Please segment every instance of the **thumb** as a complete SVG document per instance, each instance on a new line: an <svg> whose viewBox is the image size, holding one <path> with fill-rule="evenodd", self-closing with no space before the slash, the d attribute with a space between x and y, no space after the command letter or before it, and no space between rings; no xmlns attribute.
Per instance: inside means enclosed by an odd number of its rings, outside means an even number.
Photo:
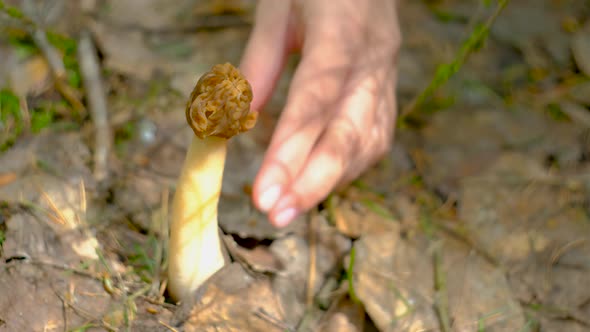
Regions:
<svg viewBox="0 0 590 332"><path fill-rule="evenodd" d="M254 27L244 52L240 66L242 72L251 84L253 92L252 110L259 111L264 106L270 97L283 68L289 51L290 43L289 29L291 1L283 0L279 1L275 0L260 0L258 3Z"/></svg>

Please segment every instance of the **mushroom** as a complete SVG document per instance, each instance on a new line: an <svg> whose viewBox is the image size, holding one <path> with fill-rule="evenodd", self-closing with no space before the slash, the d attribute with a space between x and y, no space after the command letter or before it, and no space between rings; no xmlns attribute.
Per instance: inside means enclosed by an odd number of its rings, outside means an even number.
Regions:
<svg viewBox="0 0 590 332"><path fill-rule="evenodd" d="M218 203L221 191L223 173L226 156L228 139L237 134L251 129L256 123L257 113L250 111L252 92L250 85L240 72L229 63L216 65L201 77L192 92L186 108L186 118L195 135L189 147L176 189L172 209L169 248L168 288L170 296L175 300L181 301L189 296L214 273L223 267L225 262L218 231Z"/></svg>

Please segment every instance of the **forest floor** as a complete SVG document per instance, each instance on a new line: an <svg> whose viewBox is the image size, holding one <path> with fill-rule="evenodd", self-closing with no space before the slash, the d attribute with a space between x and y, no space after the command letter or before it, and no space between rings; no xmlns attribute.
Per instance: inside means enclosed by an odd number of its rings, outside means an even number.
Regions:
<svg viewBox="0 0 590 332"><path fill-rule="evenodd" d="M332 194L326 201L285 229L275 229L252 205L248 193L283 103L298 58L294 56L254 130L231 139L219 210L224 242L234 261L209 280L189 302L170 304L166 292L168 209L191 133L185 122L184 105L198 77L216 63L238 63L251 26L254 1L189 0L174 2L164 0L4 1L20 8L0 7L0 321L1 331L590 331L590 3L577 0L512 0L494 23L488 37L447 83L437 88L411 115L399 120L392 153L344 190ZM398 98L401 109L410 104L447 65L455 60L463 44L496 10L497 1L404 1L399 6L404 42L399 58ZM105 94L87 89L92 72L79 69L84 62L97 63ZM107 122L99 123L89 102L105 98ZM104 160L98 154L111 140L113 148Z"/></svg>

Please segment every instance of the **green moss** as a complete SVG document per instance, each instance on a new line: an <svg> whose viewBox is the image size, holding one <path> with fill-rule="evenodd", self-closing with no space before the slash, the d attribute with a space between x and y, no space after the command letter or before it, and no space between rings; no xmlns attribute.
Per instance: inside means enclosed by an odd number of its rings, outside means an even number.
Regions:
<svg viewBox="0 0 590 332"><path fill-rule="evenodd" d="M129 258L129 262L133 267L136 274L145 282L150 283L152 282L152 278L155 274L157 267L157 263L152 254L156 249L158 245L158 241L156 237L152 235L150 235L146 244L143 246L137 244L132 248L134 248L133 253Z"/></svg>
<svg viewBox="0 0 590 332"><path fill-rule="evenodd" d="M20 19L18 20L25 18L24 14L17 8L12 6L9 6L4 3L4 1L0 1L0 11L4 12L5 13L9 16L15 19Z"/></svg>
<svg viewBox="0 0 590 332"><path fill-rule="evenodd" d="M39 133L43 129L47 127L53 123L54 119L54 111L48 110L40 109L42 110L36 110L32 113L31 122L31 131L34 133Z"/></svg>
<svg viewBox="0 0 590 332"><path fill-rule="evenodd" d="M20 106L19 98L9 89L0 90L0 151L4 151L12 146L17 138L22 134L25 128L25 124ZM54 124L57 119L56 115L55 104L48 103L44 103L40 106L30 110L30 129L32 133L38 133L45 128Z"/></svg>
<svg viewBox="0 0 590 332"><path fill-rule="evenodd" d="M49 42L63 53L63 61L66 71L67 80L69 85L76 88L81 88L81 77L78 64L77 57L77 41L64 35L48 32L47 35Z"/></svg>
<svg viewBox="0 0 590 332"><path fill-rule="evenodd" d="M0 90L0 151L3 151L10 147L23 130L23 120L21 116L19 100L18 97L9 90L3 89L5 90Z"/></svg>
<svg viewBox="0 0 590 332"><path fill-rule="evenodd" d="M556 103L549 103L546 108L546 111L548 115L552 118L557 121L568 121L569 117L563 112L560 106Z"/></svg>
<svg viewBox="0 0 590 332"><path fill-rule="evenodd" d="M36 46L32 40L25 32L18 30L13 30L8 33L8 43L13 46L18 58L20 59L24 59L36 54L40 54Z"/></svg>

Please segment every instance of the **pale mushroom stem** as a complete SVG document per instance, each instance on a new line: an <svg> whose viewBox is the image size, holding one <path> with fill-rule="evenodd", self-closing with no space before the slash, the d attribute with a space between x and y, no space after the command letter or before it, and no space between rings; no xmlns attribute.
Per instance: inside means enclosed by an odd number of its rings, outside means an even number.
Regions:
<svg viewBox="0 0 590 332"><path fill-rule="evenodd" d="M224 260L218 233L217 211L227 147L227 139L213 136L202 139L194 137L191 143L186 157L173 201L172 218L169 252L169 293L175 300L181 300L191 294L206 280L224 265Z"/></svg>
<svg viewBox="0 0 590 332"><path fill-rule="evenodd" d="M250 104L252 100L252 92L250 86L238 69L227 63L215 66L201 77L193 90L185 111L186 118L195 135L190 145L177 187L172 208L169 248L169 292L174 300L183 300L190 296L199 286L225 264L218 232L217 209L222 183L222 179L227 148L227 140L231 137L252 128L256 122L257 114L249 111Z"/></svg>

